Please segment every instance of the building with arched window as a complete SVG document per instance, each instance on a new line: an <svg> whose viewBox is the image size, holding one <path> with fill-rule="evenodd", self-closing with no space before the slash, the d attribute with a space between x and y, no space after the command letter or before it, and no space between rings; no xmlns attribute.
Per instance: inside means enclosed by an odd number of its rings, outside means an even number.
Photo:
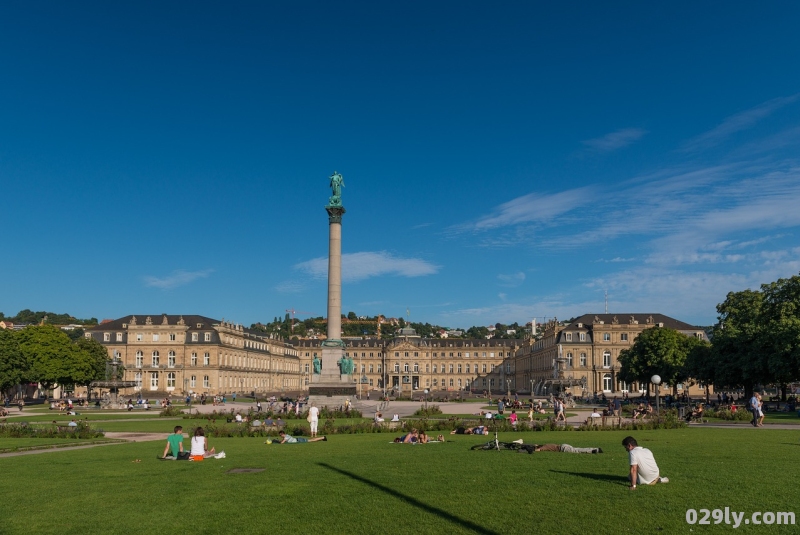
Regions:
<svg viewBox="0 0 800 535"><path fill-rule="evenodd" d="M561 323L554 319L544 325L538 337L526 340L515 355L517 380L520 389L536 391L536 386L545 384L547 380L553 378L555 361L559 357L564 360L565 367L563 371L566 378L585 380L586 392L580 387L571 388L573 395L591 394L621 395L624 391L634 396L643 393L648 385L635 383L625 384L618 376L620 368L618 357L621 351L630 347L638 335L645 329L656 327L666 327L708 341L706 333L701 327L693 326L662 314L587 314L577 318L570 323ZM692 386L689 395L698 395L703 393L701 386ZM681 393L685 385L678 385Z"/></svg>
<svg viewBox="0 0 800 535"><path fill-rule="evenodd" d="M240 393L266 393L298 392L303 389L303 373L297 350L291 345L273 338L262 331L248 329L240 325L196 315L157 315L153 316L129 316L105 322L86 331L86 338L93 338L106 347L111 357L121 360L125 369L124 380L134 382L133 392L121 392L125 396L140 394L145 397L158 398L170 395Z"/></svg>

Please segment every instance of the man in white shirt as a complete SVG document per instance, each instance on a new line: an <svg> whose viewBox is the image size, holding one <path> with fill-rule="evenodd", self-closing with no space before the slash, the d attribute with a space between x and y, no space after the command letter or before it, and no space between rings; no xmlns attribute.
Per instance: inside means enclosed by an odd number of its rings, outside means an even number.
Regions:
<svg viewBox="0 0 800 535"><path fill-rule="evenodd" d="M649 449L638 446L637 442L633 437L629 436L622 440L622 444L629 453L630 475L629 473L630 490L636 490L637 484L650 485L658 483L669 483L669 478L659 476L659 469L652 453Z"/></svg>

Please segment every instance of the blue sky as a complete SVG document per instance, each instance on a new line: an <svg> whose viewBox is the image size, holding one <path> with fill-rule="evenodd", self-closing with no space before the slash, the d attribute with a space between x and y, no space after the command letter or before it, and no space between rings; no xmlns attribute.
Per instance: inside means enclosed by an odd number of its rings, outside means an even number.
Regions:
<svg viewBox="0 0 800 535"><path fill-rule="evenodd" d="M691 323L712 324L725 294L800 273L800 34L797 2L546 3L426 2L135 2L37 2L0 5L0 220L3 230L0 269L0 310L11 315L24 308L111 319L132 313L198 313L248 324L271 319L294 307L301 317L325 314L328 176L336 169L344 175L344 312L398 316L456 327L602 312L605 290L611 312L661 312Z"/></svg>

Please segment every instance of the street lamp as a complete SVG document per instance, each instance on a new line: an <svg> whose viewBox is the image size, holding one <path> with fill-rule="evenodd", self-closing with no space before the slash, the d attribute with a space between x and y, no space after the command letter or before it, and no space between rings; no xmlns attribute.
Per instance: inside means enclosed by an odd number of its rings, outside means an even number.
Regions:
<svg viewBox="0 0 800 535"><path fill-rule="evenodd" d="M532 400L534 396L533 387L533 379L530 379L530 392L531 398Z"/></svg>
<svg viewBox="0 0 800 535"><path fill-rule="evenodd" d="M509 399L511 397L510 388L510 383L511 383L510 379L508 379L506 380L507 386L507 395Z"/></svg>
<svg viewBox="0 0 800 535"><path fill-rule="evenodd" d="M651 382L655 385L656 389L656 411L660 416L660 387L661 379L659 375L653 375L651 378Z"/></svg>

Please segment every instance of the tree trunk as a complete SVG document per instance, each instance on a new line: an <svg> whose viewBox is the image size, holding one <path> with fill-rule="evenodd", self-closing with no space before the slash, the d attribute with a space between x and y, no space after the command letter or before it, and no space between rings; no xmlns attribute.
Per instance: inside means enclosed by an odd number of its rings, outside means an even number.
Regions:
<svg viewBox="0 0 800 535"><path fill-rule="evenodd" d="M783 382L780 386L781 394L781 401L785 402L787 399L787 393L788 385L784 383Z"/></svg>

